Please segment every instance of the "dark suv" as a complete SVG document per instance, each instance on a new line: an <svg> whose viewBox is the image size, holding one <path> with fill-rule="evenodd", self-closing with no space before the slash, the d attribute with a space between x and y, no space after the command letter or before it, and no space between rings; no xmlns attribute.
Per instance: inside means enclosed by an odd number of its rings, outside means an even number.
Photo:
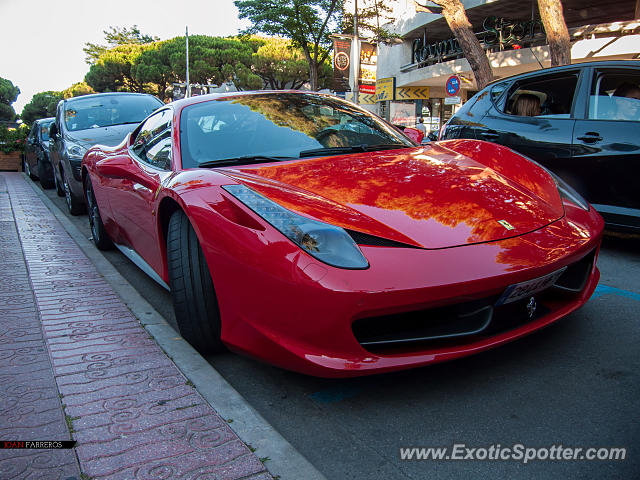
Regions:
<svg viewBox="0 0 640 480"><path fill-rule="evenodd" d="M39 179L44 189L53 188L54 184L52 167L49 156L49 128L55 119L52 117L34 121L26 140L23 158L23 167L25 172L34 180Z"/></svg>
<svg viewBox="0 0 640 480"><path fill-rule="evenodd" d="M545 69L500 80L491 84L474 96L450 119L441 132L440 139L473 138L495 142L509 147L537 161L563 178L587 199L604 218L609 228L640 231L640 190L636 181L640 175L640 61L607 61L585 63Z"/></svg>
<svg viewBox="0 0 640 480"><path fill-rule="evenodd" d="M59 102L55 121L52 125L50 133L50 154L54 170L54 181L58 194L66 197L67 205L71 214L76 215L83 213L85 209L83 188L81 178L81 162L85 152L94 145L115 146L145 118L163 104L158 98L148 94L130 93L104 93L71 98Z"/></svg>

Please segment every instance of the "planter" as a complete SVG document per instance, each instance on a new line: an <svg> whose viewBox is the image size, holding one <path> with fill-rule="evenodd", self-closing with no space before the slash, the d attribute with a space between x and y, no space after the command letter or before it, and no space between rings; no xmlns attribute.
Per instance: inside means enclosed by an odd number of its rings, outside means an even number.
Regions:
<svg viewBox="0 0 640 480"><path fill-rule="evenodd" d="M22 159L20 151L14 151L7 154L0 152L0 171L21 171L21 167Z"/></svg>

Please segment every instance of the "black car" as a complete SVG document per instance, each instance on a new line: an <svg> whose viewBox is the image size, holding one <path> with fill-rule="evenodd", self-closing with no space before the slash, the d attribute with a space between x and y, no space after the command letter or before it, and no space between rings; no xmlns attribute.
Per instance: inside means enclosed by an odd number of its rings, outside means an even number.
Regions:
<svg viewBox="0 0 640 480"><path fill-rule="evenodd" d="M85 152L91 147L97 144L112 146L119 144L140 122L163 104L157 97L148 94L130 93L105 93L77 97L60 101L57 107L57 114L50 131L50 153L54 171L54 181L58 195L66 197L68 208L72 215L82 214L85 209L83 188L80 170L81 162Z"/></svg>
<svg viewBox="0 0 640 480"><path fill-rule="evenodd" d="M39 179L43 187L46 189L54 187L53 171L49 156L49 128L55 119L52 117L34 121L26 140L23 157L23 170L34 180Z"/></svg>
<svg viewBox="0 0 640 480"><path fill-rule="evenodd" d="M472 138L494 142L507 146L537 161L561 177L585 197L604 218L609 228L640 231L640 189L637 182L640 177L640 60L593 62L550 68L498 80L479 92L464 105L443 128L439 139Z"/></svg>

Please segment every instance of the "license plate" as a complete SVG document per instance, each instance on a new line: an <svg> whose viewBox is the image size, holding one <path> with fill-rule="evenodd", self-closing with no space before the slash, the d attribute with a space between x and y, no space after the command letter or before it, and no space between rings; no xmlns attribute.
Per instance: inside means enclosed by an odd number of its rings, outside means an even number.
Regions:
<svg viewBox="0 0 640 480"><path fill-rule="evenodd" d="M513 302L533 295L553 285L564 272L567 267L563 267L562 269L547 275L509 286L495 304L497 306Z"/></svg>

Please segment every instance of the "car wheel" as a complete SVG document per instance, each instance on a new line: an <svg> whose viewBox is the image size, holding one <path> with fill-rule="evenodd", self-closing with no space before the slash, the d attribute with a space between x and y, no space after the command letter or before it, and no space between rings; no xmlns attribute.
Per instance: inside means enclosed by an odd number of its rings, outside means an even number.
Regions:
<svg viewBox="0 0 640 480"><path fill-rule="evenodd" d="M51 168L50 168L49 164L42 159L38 159L38 173L41 185L45 189L50 189L54 187L54 182L52 178L53 173Z"/></svg>
<svg viewBox="0 0 640 480"><path fill-rule="evenodd" d="M169 279L176 318L180 332L185 339L201 353L220 351L225 348L220 339L221 326L219 308L209 269L201 247L195 232L188 219L182 211L177 211L172 216L169 223L167 239L167 256Z"/></svg>
<svg viewBox="0 0 640 480"><path fill-rule="evenodd" d="M73 194L70 188L66 175L63 170L62 175L64 193L68 209L71 214L75 216L84 213L84 206Z"/></svg>
<svg viewBox="0 0 640 480"><path fill-rule="evenodd" d="M23 166L24 171L29 177L29 178L33 180L37 180L39 178L31 172L29 163L28 163L26 159L23 159L24 168Z"/></svg>
<svg viewBox="0 0 640 480"><path fill-rule="evenodd" d="M103 250L108 250L113 248L113 243L106 232L99 211L99 209L93 190L91 181L88 177L85 186L85 194L87 205L90 226L94 242L98 249Z"/></svg>
<svg viewBox="0 0 640 480"><path fill-rule="evenodd" d="M61 197L65 196L65 193L63 188L58 179L54 169L53 175L54 183L57 195Z"/></svg>

